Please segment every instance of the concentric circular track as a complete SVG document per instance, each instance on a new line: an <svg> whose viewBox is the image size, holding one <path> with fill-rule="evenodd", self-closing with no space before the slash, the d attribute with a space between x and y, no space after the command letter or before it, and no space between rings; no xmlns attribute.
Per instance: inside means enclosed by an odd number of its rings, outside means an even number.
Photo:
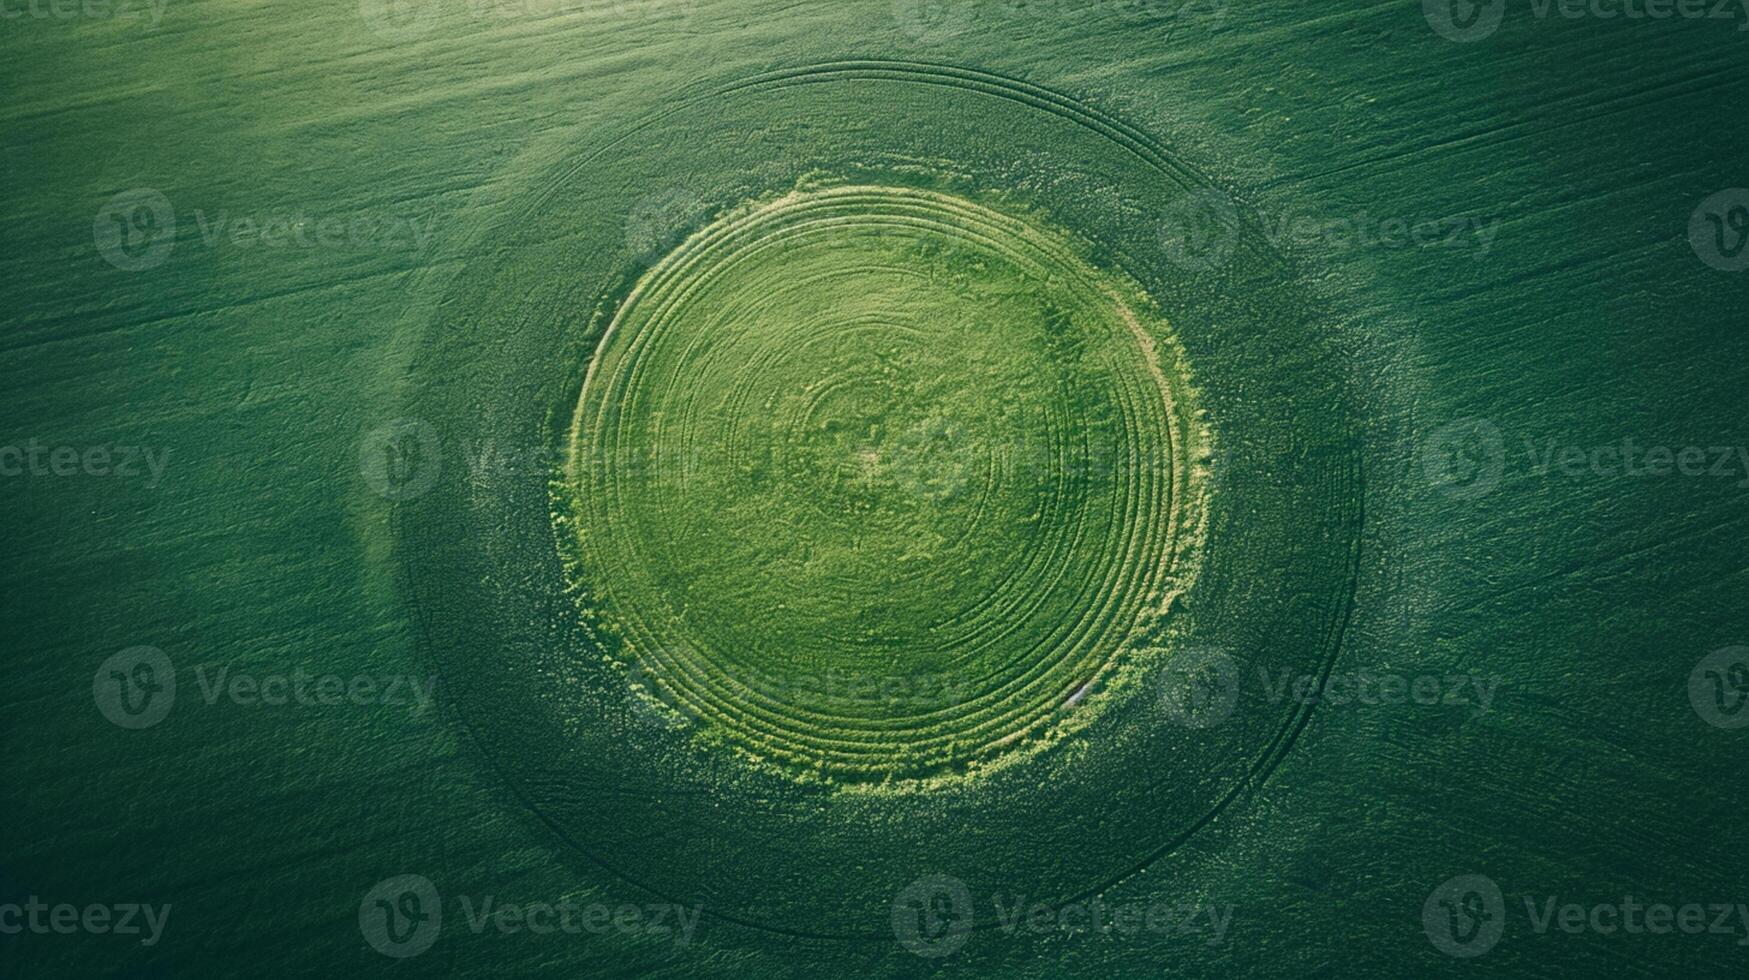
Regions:
<svg viewBox="0 0 1749 980"><path fill-rule="evenodd" d="M886 937L891 898L923 873L951 873L982 899L998 891L1046 902L1072 901L1137 875L1184 871L1164 858L1219 822L1239 833L1256 808L1241 804L1287 757L1311 707L1267 698L1255 677L1327 673L1339 649L1353 594L1363 500L1349 368L1308 287L1251 223L1242 223L1229 261L1190 271L1172 263L1155 218L1209 185L1143 130L1037 85L963 67L856 61L784 70L701 88L603 142L531 150L499 187L523 186L452 283L415 361L406 413L445 435L445 479L397 508L397 548L428 650L460 719L515 796L576 850L650 892L727 920L799 937ZM1185 728L1147 692L1189 647L1226 656L1245 683L1221 725ZM537 447L563 462L554 473L465 467L448 449Z"/></svg>

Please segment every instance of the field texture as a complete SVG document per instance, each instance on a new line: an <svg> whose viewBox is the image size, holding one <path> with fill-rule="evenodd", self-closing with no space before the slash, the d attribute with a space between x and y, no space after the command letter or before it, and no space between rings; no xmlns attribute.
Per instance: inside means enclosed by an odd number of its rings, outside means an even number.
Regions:
<svg viewBox="0 0 1749 980"><path fill-rule="evenodd" d="M376 0L24 3L0 4L0 226L6 232L0 476L8 560L0 569L8 683L0 694L0 976L1292 977L1741 975L1749 952L1749 622L1742 538L1749 513L1749 6L1643 1L1229 5L1223 0L845 0Z"/></svg>

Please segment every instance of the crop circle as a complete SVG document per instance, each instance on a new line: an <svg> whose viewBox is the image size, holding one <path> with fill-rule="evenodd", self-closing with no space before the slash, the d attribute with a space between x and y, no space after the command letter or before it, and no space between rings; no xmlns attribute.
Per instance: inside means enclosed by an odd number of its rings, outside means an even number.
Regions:
<svg viewBox="0 0 1749 980"><path fill-rule="evenodd" d="M1170 574L1176 478L1188 484L1191 461L1177 458L1188 390L1139 318L1150 315L1133 286L1089 267L1066 244L1032 224L952 196L894 187L856 186L788 195L711 225L653 269L622 304L592 360L572 430L562 536L590 616L660 699L721 730L749 757L852 783L960 772L1038 739L1068 698L1106 677L1131 637L1161 614L1178 587Z"/></svg>

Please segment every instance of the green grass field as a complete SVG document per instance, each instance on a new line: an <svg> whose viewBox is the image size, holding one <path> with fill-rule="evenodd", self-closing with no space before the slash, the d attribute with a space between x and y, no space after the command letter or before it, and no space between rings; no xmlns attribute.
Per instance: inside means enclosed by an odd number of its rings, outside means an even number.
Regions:
<svg viewBox="0 0 1749 980"><path fill-rule="evenodd" d="M1748 944L1749 654L1740 532L1749 513L1749 141L1739 125L1749 8L1671 0L1255 6L1209 1L344 0L302 5L44 0L0 5L7 406L0 455L8 682L0 699L0 976L1162 977L1739 975Z"/></svg>

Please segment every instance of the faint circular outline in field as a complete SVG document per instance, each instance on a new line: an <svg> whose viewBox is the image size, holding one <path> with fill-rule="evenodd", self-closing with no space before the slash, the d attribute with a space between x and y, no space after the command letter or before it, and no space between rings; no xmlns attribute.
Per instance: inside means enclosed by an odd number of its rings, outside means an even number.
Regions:
<svg viewBox="0 0 1749 980"><path fill-rule="evenodd" d="M1098 137L1115 157L1125 157L1147 195L1162 187L1211 187L1204 177L1177 161L1158 140L1119 119L1098 113L1062 94L1020 80L975 69L897 61L857 61L781 69L715 87L699 86L701 94L677 100L675 106L631 124L615 137L547 172L524 204L493 224L502 231L524 228L538 215L564 213L561 194L611 153L642 147L676 119L681 108L710 111L715 119L724 117L718 101L739 95L777 96L785 88L844 82L892 84L904 93L920 93L943 87L1037 111L1084 132L1074 139ZM1311 675L1327 675L1339 653L1353 610L1361 557L1361 531L1366 519L1366 476L1363 462L1354 451L1355 434L1346 422L1347 402L1320 400L1305 407L1318 412L1325 425L1298 437L1315 441L1281 448L1308 465L1299 477L1318 480L1326 506L1321 519L1342 530L1338 536L1328 536L1304 569L1329 585L1328 596L1320 585L1316 612L1301 652L1317 661ZM1222 779L1200 814L1113 856L1126 862L1123 867L1100 868L1098 881L1064 881L1065 889L1051 892L1050 902L1072 902L1093 895L1161 860L1209 825L1233 802L1250 796L1270 779L1307 725L1314 706L1295 703L1247 727L1246 751L1233 759L1234 779ZM426 580L426 573L451 561L457 569L478 566L481 554L444 545L456 527L451 521L427 525L424 516L438 518L462 491L445 483L441 500L395 516L403 547L412 547L423 560L401 563L403 572L418 601L420 630L425 648L438 656L460 648L489 622L480 618L473 629L445 612L456 607L441 582ZM641 889L676 902L688 892L665 877L668 867L622 862L617 852L592 846L587 835L580 837L569 810L549 811L552 800L534 793L519 769L491 751L493 744L531 719L507 720L494 716L493 724L508 724L503 730L479 728L481 704L454 696L466 691L465 684L448 688L460 722L477 740L489 765L498 770L512 794L575 852ZM1267 272L1264 294L1271 295L1295 286L1288 272L1293 261L1269 243L1253 215L1240 218L1244 231L1239 246L1249 257L1218 280L1191 282L1191 290L1217 293ZM767 903L763 912L719 904L705 910L710 917L775 934L814 939L871 939L890 930L867 931L865 920L807 923L781 914ZM1312 367L1318 377L1339 384L1341 375L1326 376L1329 358L1339 353L1308 332L1309 344L1281 351L1291 361ZM1311 329L1308 317L1316 315L1316 297L1299 288L1300 301L1293 306L1295 335ZM1145 247L1150 283L1173 282L1172 269L1161 269L1163 258L1156 243ZM500 590L488 597L475 596L471 601L526 606L526 600ZM1152 233L1120 227L1102 229L1125 241ZM437 347L435 367L459 366L448 353ZM667 764L676 757L665 748L646 757ZM758 103L732 103L728 108L739 114ZM475 494L471 499L480 506L492 503L490 495ZM1249 319L1276 320L1267 308ZM408 534L421 526L438 534L419 533L409 542ZM953 102L932 103L946 116ZM497 681L483 679L489 691L505 687ZM747 197L743 194L718 203L722 208ZM1172 780L1150 780L1150 785L1172 786ZM624 289L609 282L605 295ZM1052 123L1055 139L1068 135ZM474 288L491 285L490 278L476 282ZM670 179L672 171L663 170L657 179ZM456 581L465 586L471 579L465 575ZM556 441L562 437L555 429L548 432ZM514 306L517 296L504 296ZM1257 461L1246 456L1245 467Z"/></svg>

